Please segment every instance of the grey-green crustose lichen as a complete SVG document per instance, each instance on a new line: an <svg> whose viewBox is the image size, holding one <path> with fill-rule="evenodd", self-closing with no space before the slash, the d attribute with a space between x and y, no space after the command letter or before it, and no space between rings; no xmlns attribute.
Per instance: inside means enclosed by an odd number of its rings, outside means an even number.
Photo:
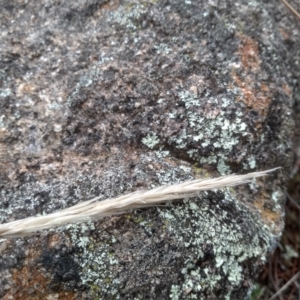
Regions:
<svg viewBox="0 0 300 300"><path fill-rule="evenodd" d="M170 293L170 299L199 299L199 294L208 291L212 292L217 290L216 286L224 284L224 277L229 282L226 299L232 299L231 294L243 281L244 277L245 265L249 259L256 260L265 261L270 245L275 238L268 230L268 228L244 206L240 203L229 189L225 189L214 196L206 192L200 194L198 199L186 199L182 205L178 206L170 204L168 210L159 209L161 216L166 222L168 230L176 234L179 241L184 243L185 247L189 249L190 255L186 260L181 272L184 278L182 284L172 286ZM204 263L208 255L206 249L208 246L210 254L214 257L214 265ZM237 215L242 216L243 220L236 220L232 218ZM215 209L211 210L211 205L215 205ZM218 198L219 204L212 197ZM203 263L199 267L199 261ZM189 228L184 225L189 224Z"/></svg>
<svg viewBox="0 0 300 300"><path fill-rule="evenodd" d="M236 101L224 97L220 99L208 96L207 104L215 108L209 114L203 110L203 104L198 96L189 91L180 89L178 92L178 97L184 104L185 110L180 112L176 107L166 116L171 119L181 119L187 121L188 126L184 128L177 134L168 138L167 143L180 150L186 150L187 155L192 159L198 162L202 165L207 164L215 164L219 173L223 175L231 172L230 167L227 161L230 156L231 151L239 144L240 138L249 135L249 130L248 126L242 119L243 113L241 108L237 108L235 112L235 117L233 120L227 113L226 108ZM151 149L161 143L159 135L154 132L151 132L142 139L142 143ZM246 169L254 169L257 164L253 155L247 158L247 153L244 152L240 154L246 162L244 165ZM198 148L192 148L188 145L192 141L204 149L208 147L212 149L209 155L201 156ZM163 99L159 99L158 104L163 103ZM197 111L197 107L200 108L201 112Z"/></svg>
<svg viewBox="0 0 300 300"><path fill-rule="evenodd" d="M79 273L82 284L89 286L92 295L97 299L98 295L108 293L112 296L117 294L117 290L110 288L118 283L118 279L114 277L111 271L111 266L118 264L118 261L113 254L108 251L109 241L99 243L90 236L90 231L95 229L93 222L87 222L82 224L71 224L66 226L66 228L69 232L72 243L80 250L75 253L74 257L80 267L80 273ZM112 235L110 243L114 243L116 238Z"/></svg>
<svg viewBox="0 0 300 300"><path fill-rule="evenodd" d="M180 89L178 92L179 99L184 103L185 112L179 116L176 108L169 116L170 119L181 118L187 119L188 127L183 129L179 135L171 137L168 141L169 144L174 144L177 149L185 149L190 141L194 141L203 148L209 147L214 149L210 155L199 157L198 149L189 148L187 152L190 158L197 161L202 164L217 164L217 170L223 175L231 171L227 162L229 154L240 141L241 137L247 136L249 131L248 126L242 119L243 113L241 109L237 108L235 112L235 119L230 118L227 114L227 108L235 102L234 95L230 96L234 99L229 97L218 99L207 95L206 105L213 107L209 114L204 111L202 100L195 94L189 91ZM256 166L253 160L249 164L252 169ZM197 107L201 108L201 112L197 111ZM243 154L246 158L246 153Z"/></svg>
<svg viewBox="0 0 300 300"><path fill-rule="evenodd" d="M144 144L151 149L152 149L157 145L159 144L159 140L156 134L154 132L153 134L149 134L145 137L142 139L142 143Z"/></svg>

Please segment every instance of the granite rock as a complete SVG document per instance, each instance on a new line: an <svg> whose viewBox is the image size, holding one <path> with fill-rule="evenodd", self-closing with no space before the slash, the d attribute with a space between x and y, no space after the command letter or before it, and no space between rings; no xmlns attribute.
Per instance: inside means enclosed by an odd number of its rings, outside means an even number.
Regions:
<svg viewBox="0 0 300 300"><path fill-rule="evenodd" d="M283 227L284 185L292 164L291 135L293 131L292 107L295 94L299 93L299 31L293 18L283 5L270 1L258 2L254 1L128 0L32 1L20 0L12 2L0 0L0 168L0 223L40 214L47 214L99 195L104 199L134 191L196 178L269 169L280 165L282 170L245 186L201 193L196 197L163 206L129 212L123 215L83 224L72 224L23 239L2 239L0 243L0 299L244 299L249 296L255 277L275 247Z"/></svg>

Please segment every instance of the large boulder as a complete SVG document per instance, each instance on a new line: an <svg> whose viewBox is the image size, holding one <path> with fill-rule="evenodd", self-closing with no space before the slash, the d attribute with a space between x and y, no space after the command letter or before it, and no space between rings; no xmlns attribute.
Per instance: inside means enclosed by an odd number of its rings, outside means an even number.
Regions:
<svg viewBox="0 0 300 300"><path fill-rule="evenodd" d="M180 182L189 179L263 170L281 166L282 170L248 185L200 193L198 197L83 224L73 224L49 230L35 236L21 239L0 239L0 299L243 299L248 297L255 277L275 247L283 227L284 184L292 163L291 136L293 125L291 114L293 94L297 89L295 77L299 69L299 32L292 17L283 5L274 2L161 0L131 1L88 0L84 1L0 1L1 44L0 49L0 223L40 214L47 214L100 195L103 199L142 189Z"/></svg>

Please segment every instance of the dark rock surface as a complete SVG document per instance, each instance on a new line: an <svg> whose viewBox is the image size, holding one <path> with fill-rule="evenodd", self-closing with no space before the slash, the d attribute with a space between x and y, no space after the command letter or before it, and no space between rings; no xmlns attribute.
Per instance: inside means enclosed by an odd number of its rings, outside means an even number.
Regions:
<svg viewBox="0 0 300 300"><path fill-rule="evenodd" d="M271 1L193 1L189 0L155 1L107 1L103 0L69 1L0 1L0 168L0 222L5 222L38 214L45 214L100 195L106 198L137 190L199 177L248 172L282 166L281 171L246 186L202 193L196 199L189 199L164 207L146 209L99 221L56 228L31 238L0 240L0 299L243 299L248 297L254 279L267 257L274 249L283 227L283 187L292 163L291 136L294 124L292 118L293 95L299 93L299 31L293 18L282 5Z"/></svg>

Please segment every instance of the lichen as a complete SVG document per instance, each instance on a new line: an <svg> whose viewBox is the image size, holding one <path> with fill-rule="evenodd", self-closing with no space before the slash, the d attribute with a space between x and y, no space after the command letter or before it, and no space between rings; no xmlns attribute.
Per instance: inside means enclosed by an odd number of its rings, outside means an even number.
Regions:
<svg viewBox="0 0 300 300"><path fill-rule="evenodd" d="M5 117L6 116L2 115L0 117L0 128L4 128L5 127L5 123L4 122Z"/></svg>
<svg viewBox="0 0 300 300"><path fill-rule="evenodd" d="M168 54L172 52L172 51L169 45L165 44L166 43L162 43L158 45L155 45L154 47L156 50L158 54Z"/></svg>
<svg viewBox="0 0 300 300"><path fill-rule="evenodd" d="M180 287L176 285L172 285L170 293L170 299L173 300L179 300L181 295L181 292Z"/></svg>
<svg viewBox="0 0 300 300"><path fill-rule="evenodd" d="M6 98L7 97L11 94L11 90L9 89L0 89L0 97Z"/></svg>
<svg viewBox="0 0 300 300"><path fill-rule="evenodd" d="M154 132L153 134L149 134L145 137L142 139L142 143L144 144L151 149L152 149L157 145L159 144L159 140L156 134Z"/></svg>
<svg viewBox="0 0 300 300"><path fill-rule="evenodd" d="M216 99L212 97L208 98L206 101L211 107L209 114L202 109L200 112L196 108L204 105L198 96L186 90L178 90L178 98L184 103L185 109L184 113L180 113L174 111L170 114L171 118L182 118L188 120L188 127L182 129L180 133L175 136L169 137L168 144L174 144L177 149L183 149L187 148L187 153L191 159L198 161L201 164L215 164L219 173L223 175L231 172L228 161L235 146L239 144L241 137L247 136L249 131L247 123L243 122L241 117L243 114L241 108L237 108L235 112L235 118L230 117L226 110L228 106L235 104L234 96L227 98ZM196 142L203 149L210 147L210 155L206 156L199 155L198 149L190 149L189 145L192 141ZM252 159L249 164L252 169L255 165ZM219 110L218 106L221 106L223 110Z"/></svg>
<svg viewBox="0 0 300 300"><path fill-rule="evenodd" d="M272 194L271 197L275 204L274 207L273 211L274 209L276 212L276 210L280 211L281 209L281 207L280 200L284 199L284 195L281 189L277 189L279 190L275 190Z"/></svg>
<svg viewBox="0 0 300 300"><path fill-rule="evenodd" d="M163 151L163 147L161 147L159 151L155 151L157 157L159 158L163 158L169 155L170 153L170 151L164 150Z"/></svg>
<svg viewBox="0 0 300 300"><path fill-rule="evenodd" d="M147 8L152 4L158 1L156 0L147 0L142 2L136 3L131 3L122 7L120 7L117 11L113 11L109 12L108 17L108 21L112 23L116 22L122 26L123 26L129 30L136 31L136 30L138 26L138 20L142 14L147 12Z"/></svg>
<svg viewBox="0 0 300 300"><path fill-rule="evenodd" d="M95 229L93 222L87 222L83 224L68 224L65 229L67 229L70 235L70 238L73 244L79 250L73 255L80 267L80 277L82 284L91 288L92 296L97 297L104 294L113 296L118 292L110 287L114 285L118 283L118 280L112 275L111 266L118 264L118 260L109 251L109 244L104 242L96 246L95 241L90 236L90 232ZM111 241L113 244L114 240Z"/></svg>
<svg viewBox="0 0 300 300"><path fill-rule="evenodd" d="M246 169L250 168L251 169L255 169L256 167L256 160L254 155L250 155L247 160L247 164L244 164L244 168Z"/></svg>
<svg viewBox="0 0 300 300"><path fill-rule="evenodd" d="M180 288L176 287L172 288L170 295L170 299L176 299L176 295L184 294L186 299L192 299L198 295L198 293L205 290L211 293L216 290L218 284L224 285L224 279L230 282L228 291L228 295L242 283L244 276L245 264L251 259L255 259L265 261L271 242L275 238L262 223L262 222L238 201L230 189L225 189L220 192L211 192L214 196L206 192L199 195L199 199L185 199L183 205L178 206L170 204L168 210L158 209L161 216L166 222L168 230L177 236L178 241L181 241L189 250L190 256L186 259L184 267L181 271L184 278ZM205 266L205 258L209 254L214 256L214 265ZM237 220L231 218L234 216L239 216L244 219L242 223ZM186 231L185 224L189 224L192 230ZM203 261L203 267L199 266L199 261ZM214 211L210 208L214 204ZM220 200L215 200L211 203L212 198ZM206 246L210 249L206 251ZM180 219L180 225L177 224Z"/></svg>

